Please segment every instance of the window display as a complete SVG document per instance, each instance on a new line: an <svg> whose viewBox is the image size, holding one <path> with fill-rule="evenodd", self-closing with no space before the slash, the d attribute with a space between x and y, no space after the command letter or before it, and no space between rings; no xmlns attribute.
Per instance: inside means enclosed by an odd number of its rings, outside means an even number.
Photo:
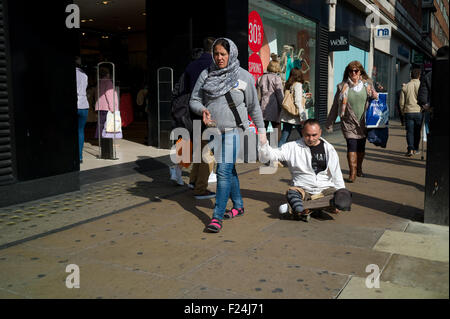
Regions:
<svg viewBox="0 0 450 319"><path fill-rule="evenodd" d="M265 0L249 0L249 13L256 11L261 18L263 30L262 34L262 46L257 53L261 59L263 70L265 73L270 60L279 60L281 67L281 73L279 74L283 83L286 82L293 68L298 68L302 71L305 82L303 88L308 97L308 116L314 119L314 103L313 98L315 95L315 71L316 43L316 23ZM249 45L248 51L249 57L254 53Z"/></svg>

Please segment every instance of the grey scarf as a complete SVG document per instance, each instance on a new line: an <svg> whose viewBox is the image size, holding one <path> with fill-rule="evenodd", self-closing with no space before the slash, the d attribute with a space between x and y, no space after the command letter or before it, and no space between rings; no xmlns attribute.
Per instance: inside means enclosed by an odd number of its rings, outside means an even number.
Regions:
<svg viewBox="0 0 450 319"><path fill-rule="evenodd" d="M238 50L234 42L229 39L225 38L220 38L226 40L230 44L230 48L228 64L225 68L219 69L215 63L215 62L210 65L208 72L208 76L205 81L202 88L206 95L213 98L224 95L236 85L238 78L240 68L240 64L237 58L238 54ZM213 47L214 48L216 42L214 42Z"/></svg>

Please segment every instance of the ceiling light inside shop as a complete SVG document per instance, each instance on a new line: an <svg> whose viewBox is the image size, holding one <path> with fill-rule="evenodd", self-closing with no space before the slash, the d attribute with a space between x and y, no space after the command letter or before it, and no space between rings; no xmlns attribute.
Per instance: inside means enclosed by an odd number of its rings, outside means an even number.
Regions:
<svg viewBox="0 0 450 319"><path fill-rule="evenodd" d="M131 30L131 26L128 26L127 29L130 30Z"/></svg>

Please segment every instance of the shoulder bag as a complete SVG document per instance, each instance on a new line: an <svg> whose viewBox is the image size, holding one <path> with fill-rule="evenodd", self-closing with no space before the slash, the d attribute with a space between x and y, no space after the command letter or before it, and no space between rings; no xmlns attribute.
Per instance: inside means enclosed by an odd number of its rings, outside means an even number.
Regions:
<svg viewBox="0 0 450 319"><path fill-rule="evenodd" d="M295 116L299 115L299 111L294 102L294 97L292 92L289 88L289 90L285 90L284 94L284 98L281 106L282 106L283 109L291 115Z"/></svg>

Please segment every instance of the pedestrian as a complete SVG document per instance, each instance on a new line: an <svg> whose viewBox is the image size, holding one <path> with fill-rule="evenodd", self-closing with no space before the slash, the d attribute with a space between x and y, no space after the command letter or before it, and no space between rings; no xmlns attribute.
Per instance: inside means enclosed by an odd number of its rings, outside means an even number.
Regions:
<svg viewBox="0 0 450 319"><path fill-rule="evenodd" d="M208 126L215 126L219 133L211 143L213 147L217 165L217 176L216 201L212 218L207 230L218 233L223 228L222 220L244 215L244 205L240 189L239 179L236 170L235 164L240 148L240 136L243 128L248 128L248 115L249 113L258 130L258 135L261 143L267 141L261 109L258 100L253 76L241 67L238 58L238 50L234 42L226 38L218 38L213 45L213 62L208 69L204 70L200 75L193 90L190 101L190 106L193 112L203 117L203 122ZM230 197L234 206L230 209L226 209Z"/></svg>
<svg viewBox="0 0 450 319"><path fill-rule="evenodd" d="M281 109L280 120L282 124L282 130L281 137L278 143L278 147L280 147L287 142L290 136L293 127L295 127L301 138L302 130L302 123L307 119L307 115L306 110L304 107L303 85L304 81L303 76L303 72L297 68L293 68L290 73L288 81L286 82L284 90L289 90L293 93L294 101L295 106L299 109L299 115L295 116L288 113L285 109Z"/></svg>
<svg viewBox="0 0 450 319"><path fill-rule="evenodd" d="M395 100L395 105L397 112L398 112L401 123L401 126L404 126L404 117L401 111L400 106L400 96L402 89L401 91L401 87L400 89L396 91Z"/></svg>
<svg viewBox="0 0 450 319"><path fill-rule="evenodd" d="M284 95L283 92L283 85L279 74L281 71L280 63L276 61L270 61L267 68L267 72L257 79L257 89L260 93L260 103L266 130L270 124L277 133L277 143L280 136L280 113Z"/></svg>
<svg viewBox="0 0 450 319"><path fill-rule="evenodd" d="M341 130L346 140L347 148L347 158L349 169L349 177L347 181L352 183L356 180L356 176L363 177L362 165L365 154L365 147L367 136L367 130L365 124L366 111L371 99L378 99L378 94L374 88L373 83L359 61L351 61L345 69L342 82L337 85L337 91L335 95L333 104L328 116L325 126L328 132L332 132L334 123L339 113L341 117Z"/></svg>
<svg viewBox="0 0 450 319"><path fill-rule="evenodd" d="M302 137L296 141L285 143L280 148L274 149L267 143L261 146L261 157L266 160L277 161L285 161L292 172L292 179L289 187L286 193L287 204L282 204L278 211L283 214L288 212L290 207L293 214L308 214L308 210L304 209L304 202L320 195L335 195L332 207L335 214L342 210L350 210L351 198L351 193L346 190L339 163L339 158L337 153L333 146L321 137L322 132L319 122L315 119L307 119L304 124ZM341 202L342 197L347 199Z"/></svg>
<svg viewBox="0 0 450 319"><path fill-rule="evenodd" d="M81 68L81 59L78 55L76 58L76 72L77 94L78 132L79 156L80 163L83 163L83 152L84 140L85 136L84 131L88 115L89 109L89 105L86 92L88 83L88 77L85 72Z"/></svg>
<svg viewBox="0 0 450 319"><path fill-rule="evenodd" d="M98 138L100 135L100 145L102 150L102 157L108 158L113 155L109 153L112 149L112 138L106 138L102 136L102 134L106 120L108 111L115 113L114 112L118 111L118 106L119 102L117 93L113 86L113 82L110 75L109 69L106 67L101 67L99 71L98 96L95 107L95 111L99 111L99 115L98 122L95 134L95 138ZM107 154L103 154L104 152Z"/></svg>
<svg viewBox="0 0 450 319"><path fill-rule="evenodd" d="M405 120L407 147L407 151L405 156L410 157L416 154L420 154L419 149L423 116L420 105L418 103L418 95L420 84L420 79L421 69L416 68L411 71L411 81L404 85L400 94L400 108Z"/></svg>
<svg viewBox="0 0 450 319"><path fill-rule="evenodd" d="M200 163L193 163L190 174L188 187L193 188L194 197L197 199L210 199L215 197L216 193L207 189L209 181L213 182L216 178L214 171L214 159L210 150L208 151L210 160L206 162L202 159ZM185 71L185 88L189 94L191 94L199 77L201 72L209 67L213 61L211 51L215 38L208 37L203 40L203 52L198 59L195 60L188 65ZM208 141L202 140L200 145L202 150L207 147ZM201 117L196 118L195 114L191 114L191 118L200 120ZM206 128L203 124L202 129ZM193 137L191 133L191 140Z"/></svg>

